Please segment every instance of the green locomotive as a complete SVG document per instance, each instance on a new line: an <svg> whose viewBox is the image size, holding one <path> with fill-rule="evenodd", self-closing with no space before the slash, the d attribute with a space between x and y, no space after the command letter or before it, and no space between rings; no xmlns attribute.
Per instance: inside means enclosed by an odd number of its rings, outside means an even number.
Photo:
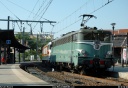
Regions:
<svg viewBox="0 0 128 88"><path fill-rule="evenodd" d="M102 30L98 30L94 28L92 29L87 29L83 28L78 31L69 33L63 36L59 39L55 40L52 41L51 53L50 62L56 66L59 66L61 68L65 68L63 67L69 68L75 70L73 69L78 69L95 68L102 68L104 69L109 68L113 65L112 60L113 62L112 51L111 32L109 31Z"/></svg>
<svg viewBox="0 0 128 88"><path fill-rule="evenodd" d="M73 31L66 34L61 37L61 38L53 40L50 46L51 47L50 60L49 58L50 65L51 63L53 67L58 67L61 71L63 68L67 68L73 71L78 71L82 73L87 71L89 69L93 69L97 71L98 70L102 69L107 70L105 69L112 67L114 62L113 63L112 46L113 46L112 39L112 35L110 31L104 30L97 30L97 28L96 27L92 28L84 27L77 31Z"/></svg>

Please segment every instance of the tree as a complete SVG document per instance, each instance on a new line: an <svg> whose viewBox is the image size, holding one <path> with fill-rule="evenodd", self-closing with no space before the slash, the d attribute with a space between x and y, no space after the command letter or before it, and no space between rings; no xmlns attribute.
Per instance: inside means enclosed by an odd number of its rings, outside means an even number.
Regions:
<svg viewBox="0 0 128 88"><path fill-rule="evenodd" d="M31 38L29 33L27 32L24 33L24 35L23 37L20 31L19 33L15 35L16 38L19 42L22 38L23 39L24 36L24 43L26 44L27 42L27 44L32 50L36 49L36 43L37 45L36 41L37 43L37 39L38 38L34 37ZM40 42L39 44L41 45Z"/></svg>
<svg viewBox="0 0 128 88"><path fill-rule="evenodd" d="M24 37L24 42L26 44L27 43L27 45L30 47L31 50L30 51L25 52L25 57L31 56L30 55L35 55L35 56L37 55L37 51L36 50L40 51L40 52L38 52L38 54L40 56L40 58L43 58L41 57L42 56L42 48L44 45L48 44L48 42L50 42L51 41L51 39L46 39L46 40L43 40L42 38L39 37L39 35L38 35L38 41L37 41L37 35L34 36L34 35L30 35L30 33L27 32L24 33L24 36L22 36L22 33L20 32L18 34L15 35L16 38L17 39L17 41L20 41L21 39L23 39L23 37ZM37 46L38 46L38 49L37 49ZM37 45L37 44L39 44Z"/></svg>

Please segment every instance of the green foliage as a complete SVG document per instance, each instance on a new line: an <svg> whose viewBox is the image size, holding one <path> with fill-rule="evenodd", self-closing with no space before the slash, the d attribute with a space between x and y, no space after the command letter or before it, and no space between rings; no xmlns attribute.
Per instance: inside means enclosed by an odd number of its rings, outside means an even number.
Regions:
<svg viewBox="0 0 128 88"><path fill-rule="evenodd" d="M43 42L42 47L49 43L51 40L52 39L46 39L44 43Z"/></svg>
<svg viewBox="0 0 128 88"><path fill-rule="evenodd" d="M37 39L35 38L31 39L29 39L28 42L28 44L32 50L36 49L37 45Z"/></svg>
<svg viewBox="0 0 128 88"><path fill-rule="evenodd" d="M15 36L18 41L22 39L24 39L25 44L27 42L28 42L28 46L33 50L36 49L37 43L37 38L36 37L30 38L30 34L25 32L24 35L24 37L22 33L19 33L16 35ZM42 45L40 43L37 44Z"/></svg>
<svg viewBox="0 0 128 88"><path fill-rule="evenodd" d="M19 33L15 35L15 37L18 41L22 39L21 37L21 33Z"/></svg>
<svg viewBox="0 0 128 88"><path fill-rule="evenodd" d="M32 49L29 51L25 52L25 58L31 56L29 55L34 55L35 57L37 53L36 50L38 45L38 52L39 50L38 54L40 57L41 58L42 58L42 54L41 50L43 46L47 44L47 43L51 41L50 39L43 40L38 38L38 42L37 40L37 36L33 36L28 33L25 32L23 37L23 34L19 32L19 33L15 35L15 39L16 37L17 41L21 41L19 40L24 39L25 44L27 41L28 46ZM39 36L38 35L38 37L39 37Z"/></svg>

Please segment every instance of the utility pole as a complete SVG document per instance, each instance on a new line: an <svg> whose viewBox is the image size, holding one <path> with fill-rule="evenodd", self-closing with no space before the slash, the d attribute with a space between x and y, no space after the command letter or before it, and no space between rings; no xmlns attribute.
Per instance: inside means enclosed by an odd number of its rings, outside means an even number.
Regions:
<svg viewBox="0 0 128 88"><path fill-rule="evenodd" d="M37 37L36 48L36 61L38 58L38 40L39 34L37 32Z"/></svg>
<svg viewBox="0 0 128 88"><path fill-rule="evenodd" d="M24 37L25 27L23 27L23 35L22 44L23 46L25 41ZM22 60L24 63L25 59L25 53L24 51L22 55L23 55L22 59L23 58Z"/></svg>
<svg viewBox="0 0 128 88"><path fill-rule="evenodd" d="M10 45L8 45L8 48L7 47L4 46L4 57L7 62L7 58L8 56L8 60L11 61L10 58ZM8 31L10 28L10 21L9 23L10 19L10 16L8 16L8 20L7 27ZM9 38L9 33L7 34L8 36L8 40ZM8 52L6 50L6 47L8 50ZM6 51L7 53L7 55L6 56Z"/></svg>
<svg viewBox="0 0 128 88"><path fill-rule="evenodd" d="M8 16L8 22L7 27L9 28L7 28L9 31L10 21L10 16Z"/></svg>

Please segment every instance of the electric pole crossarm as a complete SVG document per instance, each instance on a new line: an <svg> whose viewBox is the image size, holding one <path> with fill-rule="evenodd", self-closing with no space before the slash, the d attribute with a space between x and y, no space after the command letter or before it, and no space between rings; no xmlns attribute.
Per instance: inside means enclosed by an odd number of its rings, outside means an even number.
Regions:
<svg viewBox="0 0 128 88"><path fill-rule="evenodd" d="M54 21L39 21L27 20L9 20L9 21L18 22L34 22L47 23L57 23ZM0 19L0 21L8 21L7 19Z"/></svg>

